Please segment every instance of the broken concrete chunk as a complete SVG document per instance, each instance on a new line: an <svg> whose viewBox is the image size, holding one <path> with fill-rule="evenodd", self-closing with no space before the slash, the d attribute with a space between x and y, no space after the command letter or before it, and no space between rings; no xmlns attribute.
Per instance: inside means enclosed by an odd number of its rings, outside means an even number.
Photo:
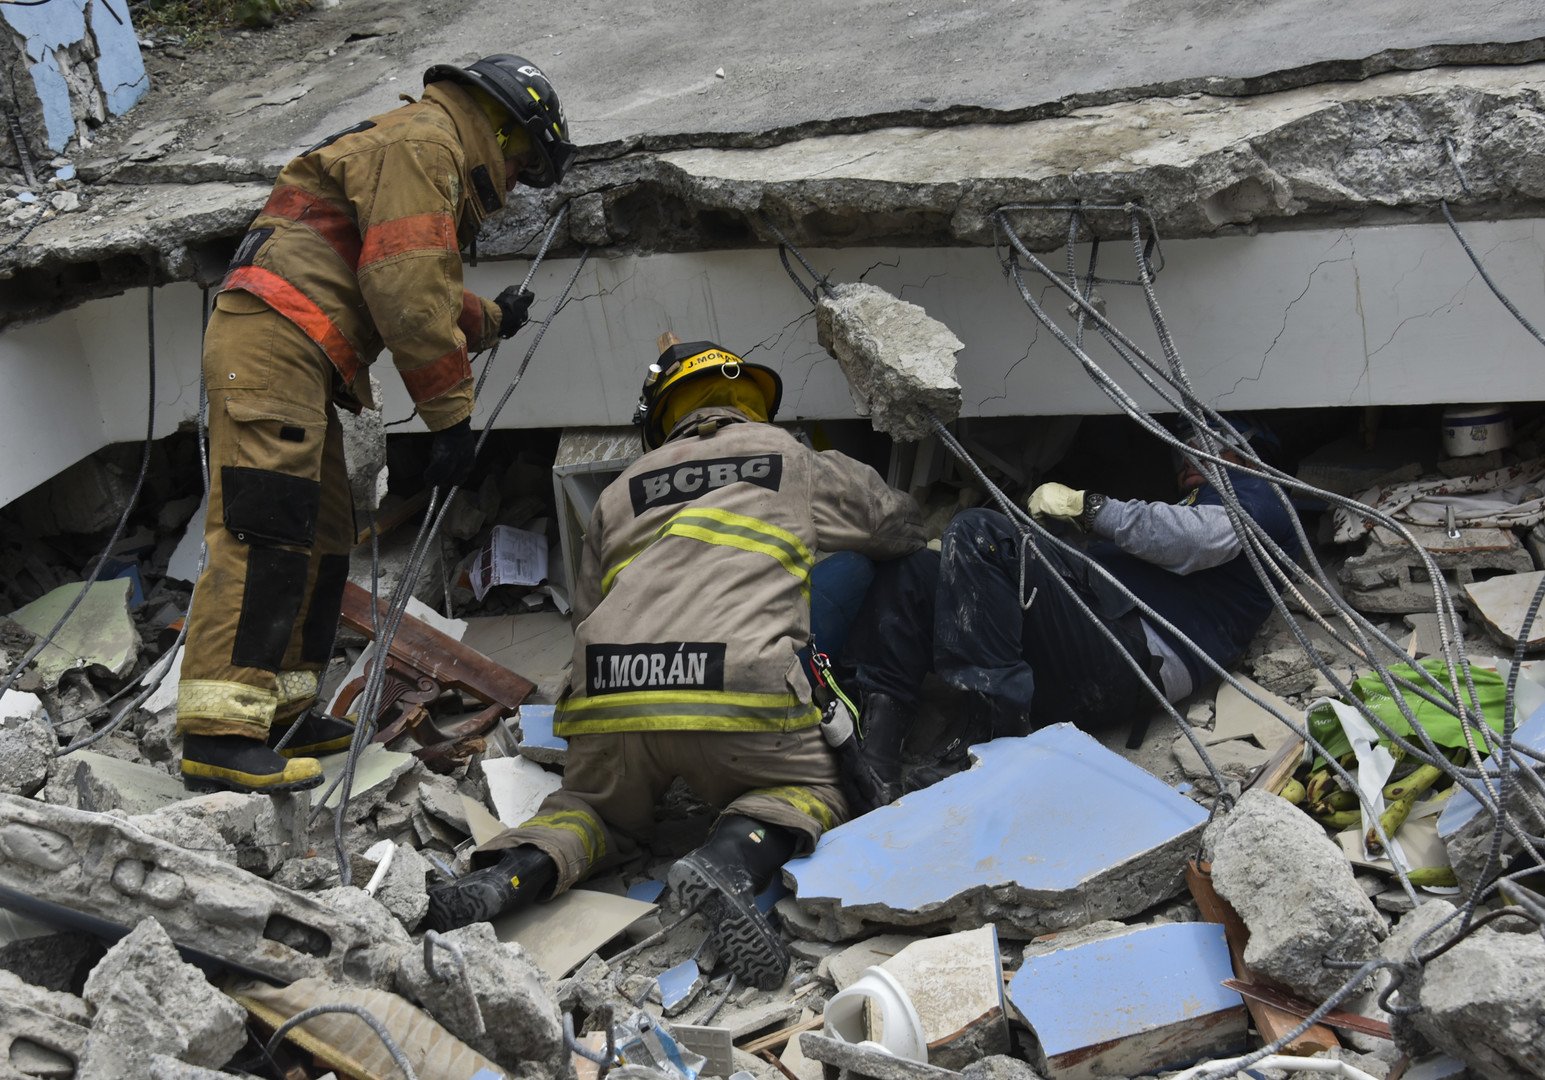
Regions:
<svg viewBox="0 0 1545 1080"><path fill-rule="evenodd" d="M869 417L875 429L900 440L915 441L933 433L929 412L946 424L959 416L962 393L956 371L956 356L965 346L943 323L929 316L920 306L901 300L875 285L853 283L836 285L833 296L822 296L817 305L818 342L841 363L857 412Z"/></svg>
<svg viewBox="0 0 1545 1080"><path fill-rule="evenodd" d="M381 807L392 793L395 785L409 772L420 765L411 754L393 751L380 744L372 743L361 751L358 758L347 815L350 821L359 821ZM322 766L326 780L321 790L327 791L347 767L348 753L339 753L322 758ZM322 805L332 808L336 806L342 792L342 785L332 791Z"/></svg>
<svg viewBox="0 0 1545 1080"><path fill-rule="evenodd" d="M881 965L904 988L921 1021L930 1063L945 1068L960 1069L984 1056L1006 1052L1011 1047L1003 992L1003 974L995 926L986 926L976 930L917 941Z"/></svg>
<svg viewBox="0 0 1545 1080"><path fill-rule="evenodd" d="M204 847L210 830L233 850L239 867L264 877L270 876L292 853L305 851L304 824L310 804L305 796L274 796L221 792L182 799L152 813L134 817L134 822L162 837L191 850Z"/></svg>
<svg viewBox="0 0 1545 1080"><path fill-rule="evenodd" d="M5 970L0 972L0 1040L0 1075L11 1076L63 1077L82 1076L77 1067L89 1032L90 1014L86 1004L72 994L53 992L31 985Z"/></svg>
<svg viewBox="0 0 1545 1080"><path fill-rule="evenodd" d="M1418 970L1409 991L1401 989L1401 1002L1419 1002L1420 1010L1407 1020L1412 1027L1439 1049L1466 1062L1474 1074L1497 1080L1520 1080L1545 1076L1545 939L1532 927L1525 933L1506 932L1489 925L1476 930ZM1403 1024L1396 1027L1397 1038L1404 1049L1410 1044L1409 1029ZM1441 944L1445 933L1440 930L1429 943Z"/></svg>
<svg viewBox="0 0 1545 1080"><path fill-rule="evenodd" d="M1042 1080L1041 1075L1025 1061L1005 1055L991 1055L971 1063L961 1070L961 1075L968 1080Z"/></svg>
<svg viewBox="0 0 1545 1080"><path fill-rule="evenodd" d="M132 932L115 944L87 978L82 997L93 1009L92 1034L88 1038L81 1065L83 1075L107 1075L104 1066L122 1068L122 1059L104 1056L127 1052L132 1063L147 1068L150 1054L163 1053L195 1065L217 1067L226 1063L246 1041L245 1016L240 1006L210 985L199 970L182 960L164 928L153 918L145 918ZM116 1045L102 1043L104 1034Z"/></svg>
<svg viewBox="0 0 1545 1080"><path fill-rule="evenodd" d="M43 687L54 688L64 672L95 667L121 678L132 669L138 657L140 638L127 608L132 582L126 578L95 582L50 643L37 656L34 665ZM81 591L81 584L71 584L56 589L10 614L10 619L39 636L46 635Z"/></svg>
<svg viewBox="0 0 1545 1080"><path fill-rule="evenodd" d="M973 748L974 767L826 833L811 856L788 862L783 873L794 884L801 908L821 921L821 935L829 941L858 936L873 927L944 926L968 931L993 921L1001 934L1026 937L1099 919L1133 915L1181 891L1185 858L1193 849L1207 811L1070 724L1057 724L1023 738L1004 738ZM905 875L894 872L899 864L913 869Z"/></svg>
<svg viewBox="0 0 1545 1080"><path fill-rule="evenodd" d="M1422 558L1395 534L1377 527L1370 537L1365 552L1347 559L1338 574L1345 598L1356 610L1373 614L1435 611L1433 588ZM1510 529L1463 529L1458 540L1448 538L1443 528L1409 527L1418 544L1428 552L1452 590L1478 582L1482 576L1526 574L1534 568L1532 558Z"/></svg>
<svg viewBox="0 0 1545 1080"><path fill-rule="evenodd" d="M416 930L428 912L427 879L432 866L416 849L406 844L397 844L385 877L374 896L409 932Z"/></svg>
<svg viewBox="0 0 1545 1080"><path fill-rule="evenodd" d="M397 978L398 991L419 1003L461 1040L506 1068L527 1075L534 1067L551 1078L564 1077L569 1065L556 998L541 972L521 949L501 943L488 923L476 923L442 935L442 939L460 949L464 964L459 970L455 956L440 948L433 953L436 976L425 970L422 949L400 966Z"/></svg>
<svg viewBox="0 0 1545 1080"><path fill-rule="evenodd" d="M1251 739L1230 739L1205 746L1208 756L1225 779L1246 780L1271 758L1273 751L1258 747ZM1192 780L1211 779L1211 774L1199 753L1186 736L1182 735L1175 739L1172 749L1175 758L1185 776Z"/></svg>
<svg viewBox="0 0 1545 1080"><path fill-rule="evenodd" d="M1315 1002L1323 1001L1346 980L1346 972L1322 965L1325 957L1359 963L1373 956L1387 926L1356 880L1353 870L1337 845L1305 813L1279 797L1260 791L1247 791L1233 809L1209 825L1205 839L1211 851L1214 889L1236 909L1251 933L1243 960L1252 971L1277 981Z"/></svg>
<svg viewBox="0 0 1545 1080"><path fill-rule="evenodd" d="M1438 818L1437 829L1460 885L1467 891L1472 890L1487 867L1491 849L1495 818L1481 809L1474 797L1464 790L1456 790ZM1519 822L1537 822L1545 819L1545 797L1531 784L1517 780L1509 785L1507 809ZM1514 734L1515 745L1545 752L1545 708L1541 708L1517 727ZM1501 834L1500 865L1507 865L1522 849L1517 839L1505 830ZM1498 777L1497 766L1492 758L1486 766L1495 787Z"/></svg>
<svg viewBox="0 0 1545 1080"><path fill-rule="evenodd" d="M376 927L324 898L292 892L200 852L186 851L112 815L87 813L10 796L0 796L0 903L55 924L104 931L104 923L127 931L152 914L176 943L193 954L217 958L236 968L281 981L334 971L367 982L391 976L369 964L379 946ZM405 938L400 926L382 910L385 923Z"/></svg>
<svg viewBox="0 0 1545 1080"><path fill-rule="evenodd" d="M1226 682L1219 685L1214 704L1214 723L1211 731L1201 737L1203 743L1209 745L1237 739L1247 739L1269 751L1274 751L1284 743L1297 738L1293 731L1268 709L1251 700L1239 689ZM1248 678L1236 676L1241 686L1265 703L1301 725L1303 721L1302 711Z"/></svg>
<svg viewBox="0 0 1545 1080"><path fill-rule="evenodd" d="M1098 1076L1133 1076L1162 1071L1201 1058L1226 1056L1244 1050L1248 1018L1241 995L1220 985L1234 970L1221 924L1187 923L1143 927L1030 957L1009 983L1009 996L1037 1036L1041 1058L1036 1067L1054 1080L1081 1080Z"/></svg>
<svg viewBox="0 0 1545 1080"><path fill-rule="evenodd" d="M384 419L380 408L365 408L356 413L349 410L338 410L337 414L343 431L343 450L353 503L358 511L372 512L378 508L387 490L387 451ZM382 401L382 385L373 371L369 376L373 401Z"/></svg>
<svg viewBox="0 0 1545 1080"><path fill-rule="evenodd" d="M32 694L12 689L6 691L0 702L0 792L13 795L32 796L44 786L59 743L44 713L41 700Z"/></svg>
<svg viewBox="0 0 1545 1080"><path fill-rule="evenodd" d="M120 810L129 815L149 814L187 799L190 794L177 779L160 769L134 761L128 761L92 750L78 750L59 760L44 792L44 798L51 804L93 812Z"/></svg>
<svg viewBox="0 0 1545 1080"><path fill-rule="evenodd" d="M481 764L488 783L490 797L499 820L508 826L518 826L535 815L544 798L561 787L561 775L548 771L525 756L525 741L521 745L522 757L486 759Z"/></svg>

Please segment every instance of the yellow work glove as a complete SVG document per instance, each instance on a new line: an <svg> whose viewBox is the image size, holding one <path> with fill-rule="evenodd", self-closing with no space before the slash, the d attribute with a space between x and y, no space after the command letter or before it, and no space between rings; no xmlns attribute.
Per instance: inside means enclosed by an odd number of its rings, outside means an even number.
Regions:
<svg viewBox="0 0 1545 1080"><path fill-rule="evenodd" d="M1085 507L1085 492L1057 483L1044 483L1035 489L1028 500L1027 508L1032 516L1037 519L1051 518L1079 523Z"/></svg>

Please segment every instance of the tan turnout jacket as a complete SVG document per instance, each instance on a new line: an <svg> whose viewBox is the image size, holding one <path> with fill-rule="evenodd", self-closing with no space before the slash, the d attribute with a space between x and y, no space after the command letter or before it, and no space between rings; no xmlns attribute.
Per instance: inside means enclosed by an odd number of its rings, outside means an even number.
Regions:
<svg viewBox="0 0 1545 1080"><path fill-rule="evenodd" d="M668 731L777 732L806 728L820 722L796 654L809 640L810 574L817 551L853 550L878 559L895 558L923 544L919 514L912 499L888 487L873 469L838 452L815 452L771 424L751 422L735 410L713 406L688 414L661 447L641 457L603 492L589 524L575 600L576 646L569 690L558 706L555 729L562 736L604 732Z"/></svg>
<svg viewBox="0 0 1545 1080"><path fill-rule="evenodd" d="M251 292L296 325L321 348L359 399L369 402L365 369L386 346L428 428L439 431L470 415L474 398L468 350L486 349L497 335L501 317L496 305L463 289L460 248L484 217L504 205L504 162L490 124L468 93L452 82L428 85L422 99L338 133L288 163L239 248L221 288Z"/></svg>

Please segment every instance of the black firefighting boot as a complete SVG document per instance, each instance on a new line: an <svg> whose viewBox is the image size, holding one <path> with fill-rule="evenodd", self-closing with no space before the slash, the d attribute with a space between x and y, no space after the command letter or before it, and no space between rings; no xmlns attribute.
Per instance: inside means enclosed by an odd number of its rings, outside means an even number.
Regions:
<svg viewBox="0 0 1545 1080"><path fill-rule="evenodd" d="M355 732L355 723L350 719L333 717L314 707L303 712L293 723L276 722L269 727L268 745L273 748L294 727L298 728L278 752L286 758L305 757L336 753L349 749Z"/></svg>
<svg viewBox="0 0 1545 1080"><path fill-rule="evenodd" d="M485 922L527 906L547 896L558 875L557 865L550 856L532 845L521 845L508 850L496 864L469 873L453 881L435 885L429 891L428 925L438 932L444 932L477 922Z"/></svg>
<svg viewBox="0 0 1545 1080"><path fill-rule="evenodd" d="M186 790L202 792L226 791L268 793L297 791L318 787L324 778L319 762L311 758L286 759L257 739L225 735L198 735L189 733L183 736L181 773Z"/></svg>
<svg viewBox="0 0 1545 1080"><path fill-rule="evenodd" d="M863 800L870 805L855 809L858 814L896 801L903 792L902 775L903 771L902 746L915 710L882 693L871 693L864 696L862 711L863 720L860 750L855 769L854 784Z"/></svg>
<svg viewBox="0 0 1545 1080"><path fill-rule="evenodd" d="M795 832L732 813L720 818L707 842L672 865L666 879L682 910L700 910L707 919L715 951L731 972L744 982L765 991L781 986L791 960L769 918L756 907L755 898L796 850Z"/></svg>

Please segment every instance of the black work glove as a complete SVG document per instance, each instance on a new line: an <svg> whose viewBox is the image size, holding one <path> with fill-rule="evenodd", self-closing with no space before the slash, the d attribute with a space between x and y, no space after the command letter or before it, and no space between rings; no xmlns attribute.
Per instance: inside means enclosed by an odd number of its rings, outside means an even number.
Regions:
<svg viewBox="0 0 1545 1080"><path fill-rule="evenodd" d="M450 427L434 433L429 462L424 473L425 482L432 487L458 486L466 480L474 465L477 440L467 418Z"/></svg>
<svg viewBox="0 0 1545 1080"><path fill-rule="evenodd" d="M523 289L510 285L497 295L494 302L501 312L500 338L507 339L513 336L529 320L529 311L534 299L534 294L528 289Z"/></svg>

